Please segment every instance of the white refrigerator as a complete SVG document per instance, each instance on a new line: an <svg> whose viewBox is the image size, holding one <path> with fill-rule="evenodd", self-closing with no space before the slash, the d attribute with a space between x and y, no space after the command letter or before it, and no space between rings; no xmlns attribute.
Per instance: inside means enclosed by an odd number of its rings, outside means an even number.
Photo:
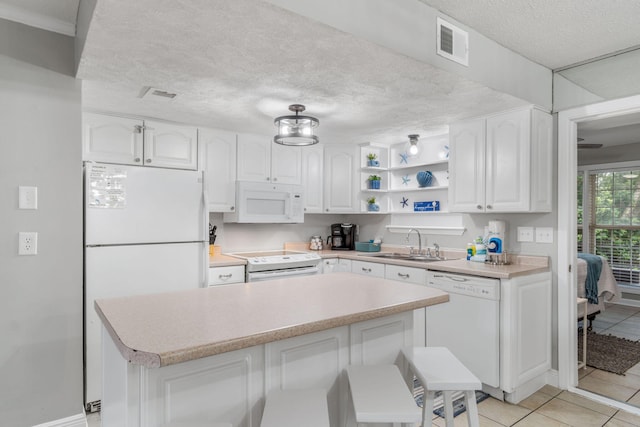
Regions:
<svg viewBox="0 0 640 427"><path fill-rule="evenodd" d="M202 172L95 163L85 163L84 176L84 288L85 398L87 410L96 410L102 395L101 352L101 324L94 307L94 300L98 299L190 289L207 286L208 258L208 214Z"/></svg>

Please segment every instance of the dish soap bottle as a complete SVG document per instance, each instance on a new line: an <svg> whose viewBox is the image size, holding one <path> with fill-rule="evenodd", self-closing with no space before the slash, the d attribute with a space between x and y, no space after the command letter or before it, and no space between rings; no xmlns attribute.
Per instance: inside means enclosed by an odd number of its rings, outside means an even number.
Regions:
<svg viewBox="0 0 640 427"><path fill-rule="evenodd" d="M471 258L472 261L480 262L484 262L486 261L487 253L486 247L483 242L482 236L478 236L475 241L475 253Z"/></svg>

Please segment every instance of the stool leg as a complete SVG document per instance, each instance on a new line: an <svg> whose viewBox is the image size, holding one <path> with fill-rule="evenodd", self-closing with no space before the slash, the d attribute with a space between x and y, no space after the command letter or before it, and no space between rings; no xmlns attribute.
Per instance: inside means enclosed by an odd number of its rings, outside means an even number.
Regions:
<svg viewBox="0 0 640 427"><path fill-rule="evenodd" d="M435 395L435 391L430 391L425 389L423 399L423 415L422 419L423 419L422 427L431 427L432 425L433 414L433 410Z"/></svg>
<svg viewBox="0 0 640 427"><path fill-rule="evenodd" d="M469 427L479 427L479 421L478 412L475 393L474 391L465 391L464 393L467 410L467 414L468 424Z"/></svg>
<svg viewBox="0 0 640 427"><path fill-rule="evenodd" d="M445 416L445 423L446 427L454 427L453 405L453 401L452 397L453 391L443 391L444 408Z"/></svg>

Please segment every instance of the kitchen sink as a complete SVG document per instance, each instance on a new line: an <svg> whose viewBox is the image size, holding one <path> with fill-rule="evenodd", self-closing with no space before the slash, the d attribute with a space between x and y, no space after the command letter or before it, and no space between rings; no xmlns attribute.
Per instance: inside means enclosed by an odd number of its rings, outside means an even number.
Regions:
<svg viewBox="0 0 640 427"><path fill-rule="evenodd" d="M413 261L430 262L439 261L443 261L447 259L443 257L438 257L426 255L411 254L403 253L380 252L378 253L367 253L357 254L360 256L364 256L371 257L392 259Z"/></svg>

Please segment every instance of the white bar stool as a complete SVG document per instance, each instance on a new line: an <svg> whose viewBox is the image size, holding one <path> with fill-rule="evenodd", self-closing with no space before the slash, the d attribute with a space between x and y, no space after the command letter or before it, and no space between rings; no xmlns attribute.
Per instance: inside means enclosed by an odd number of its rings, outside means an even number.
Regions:
<svg viewBox="0 0 640 427"><path fill-rule="evenodd" d="M397 366L393 365L350 365L346 369L355 418L357 423L392 423L396 426L402 424L413 426L421 420L420 408L418 407Z"/></svg>
<svg viewBox="0 0 640 427"><path fill-rule="evenodd" d="M326 390L320 389L303 389L301 390L274 390L269 393L267 397L260 427L330 427Z"/></svg>
<svg viewBox="0 0 640 427"><path fill-rule="evenodd" d="M402 352L415 376L419 379L424 388L423 410L422 419L423 426L431 426L433 415L434 400L436 391L441 391L443 395L446 426L453 427L454 423L452 396L454 391L462 391L465 399L469 427L480 427L475 394L475 390L480 390L482 385L479 379L472 373L445 347L409 347L403 349Z"/></svg>

